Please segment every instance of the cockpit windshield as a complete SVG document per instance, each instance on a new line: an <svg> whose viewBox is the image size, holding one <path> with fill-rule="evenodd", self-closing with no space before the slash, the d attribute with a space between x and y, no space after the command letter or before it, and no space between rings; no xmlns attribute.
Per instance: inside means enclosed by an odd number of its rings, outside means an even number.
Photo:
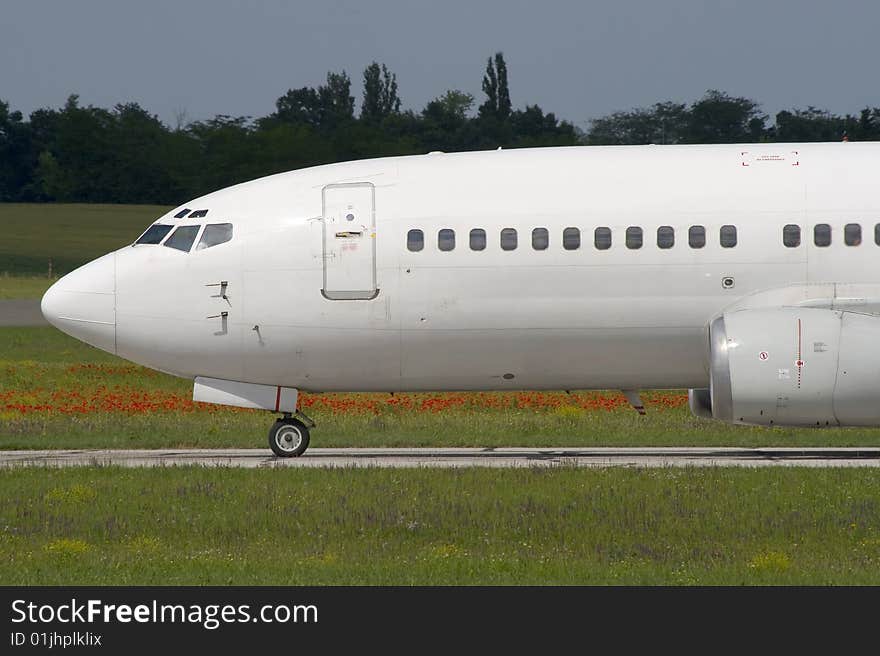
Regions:
<svg viewBox="0 0 880 656"><path fill-rule="evenodd" d="M193 225L191 226L179 226L171 236L165 241L164 246L174 248L188 253L198 233L201 225Z"/></svg>
<svg viewBox="0 0 880 656"><path fill-rule="evenodd" d="M170 231L173 227L172 225L158 224L151 225L136 241L135 244L159 244Z"/></svg>
<svg viewBox="0 0 880 656"><path fill-rule="evenodd" d="M157 223L149 227L134 244L159 244L185 252L190 252L201 230L201 236L195 249L197 251L228 242L233 238L233 224L229 223L207 224L202 232L202 225L191 225L175 226Z"/></svg>
<svg viewBox="0 0 880 656"><path fill-rule="evenodd" d="M210 224L206 225L205 229L195 250L200 250L228 242L232 239L233 233L233 225L230 223L224 223L220 224Z"/></svg>

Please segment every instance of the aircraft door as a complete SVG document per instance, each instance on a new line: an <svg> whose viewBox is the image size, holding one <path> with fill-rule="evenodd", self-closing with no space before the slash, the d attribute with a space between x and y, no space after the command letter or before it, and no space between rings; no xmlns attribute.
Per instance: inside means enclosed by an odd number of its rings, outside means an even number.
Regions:
<svg viewBox="0 0 880 656"><path fill-rule="evenodd" d="M367 300L375 298L378 294L376 275L375 191L373 183L328 184L323 190L323 296L331 300Z"/></svg>

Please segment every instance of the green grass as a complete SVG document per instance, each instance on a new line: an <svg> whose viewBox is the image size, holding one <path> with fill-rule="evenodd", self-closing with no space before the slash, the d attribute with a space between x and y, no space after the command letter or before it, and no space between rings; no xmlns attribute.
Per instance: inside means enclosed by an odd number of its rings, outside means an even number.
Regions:
<svg viewBox="0 0 880 656"><path fill-rule="evenodd" d="M0 448L153 448L176 447L264 447L272 413L226 408L145 411L141 412L112 411L62 412L54 410L18 412L15 403L40 403L56 394L82 393L83 397L115 395L124 400L139 394L185 401L191 397L191 381L175 378L133 365L66 336L52 328L0 328ZM491 409L450 408L439 412L395 409L381 401L376 412L335 412L322 405L308 411L319 424L312 437L312 446L669 446L880 446L880 429L863 428L823 429L769 428L736 426L692 417L686 407L661 408L649 405L649 416L641 417L627 407L610 410L585 411L575 407ZM338 399L357 399L359 395L333 395Z"/></svg>
<svg viewBox="0 0 880 656"><path fill-rule="evenodd" d="M244 470L185 468L142 470L91 468L57 470L37 468L0 472L0 581L7 585L136 584L519 584L880 584L880 480L873 471L853 469L545 470Z"/></svg>
<svg viewBox="0 0 880 656"><path fill-rule="evenodd" d="M134 241L150 223L170 208L164 206L88 204L24 204L0 203L0 271L20 275L47 275L50 258L53 262L53 274L64 274L97 257Z"/></svg>
<svg viewBox="0 0 880 656"><path fill-rule="evenodd" d="M21 299L40 299L48 288L57 280L57 277L50 278L46 275L38 276L11 276L7 274L0 274L0 300Z"/></svg>
<svg viewBox="0 0 880 656"><path fill-rule="evenodd" d="M43 364L47 366L56 365L118 363L127 362L120 358L99 349L90 346L63 333L52 327L12 327L10 328L0 328L0 363L9 367L26 362ZM169 376L164 376L169 380L175 380Z"/></svg>

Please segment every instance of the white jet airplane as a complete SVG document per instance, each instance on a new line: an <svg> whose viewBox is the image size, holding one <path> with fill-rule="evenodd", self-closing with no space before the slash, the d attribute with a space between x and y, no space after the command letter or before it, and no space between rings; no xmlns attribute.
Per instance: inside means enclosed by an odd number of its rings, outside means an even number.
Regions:
<svg viewBox="0 0 880 656"><path fill-rule="evenodd" d="M298 456L306 450L314 423L297 408L297 391L389 391L557 389L621 389L638 409L640 388L687 388L694 413L734 423L769 425L877 425L880 421L880 218L880 143L546 148L384 158L321 166L270 176L209 194L164 214L132 244L85 265L56 282L42 298L42 312L53 325L80 340L140 364L194 381L194 400L263 409L282 415L269 430L269 445L278 456Z"/></svg>

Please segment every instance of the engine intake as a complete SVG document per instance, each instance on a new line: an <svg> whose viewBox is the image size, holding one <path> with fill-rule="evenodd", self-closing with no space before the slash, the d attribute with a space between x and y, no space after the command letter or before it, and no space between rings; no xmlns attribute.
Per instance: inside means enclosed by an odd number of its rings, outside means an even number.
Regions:
<svg viewBox="0 0 880 656"><path fill-rule="evenodd" d="M710 387L707 401L704 390L691 390L689 394L692 411L701 416L709 412L714 418L736 423L764 425L819 426L880 426L880 316L817 308L745 309L727 313L713 321L710 327Z"/></svg>

